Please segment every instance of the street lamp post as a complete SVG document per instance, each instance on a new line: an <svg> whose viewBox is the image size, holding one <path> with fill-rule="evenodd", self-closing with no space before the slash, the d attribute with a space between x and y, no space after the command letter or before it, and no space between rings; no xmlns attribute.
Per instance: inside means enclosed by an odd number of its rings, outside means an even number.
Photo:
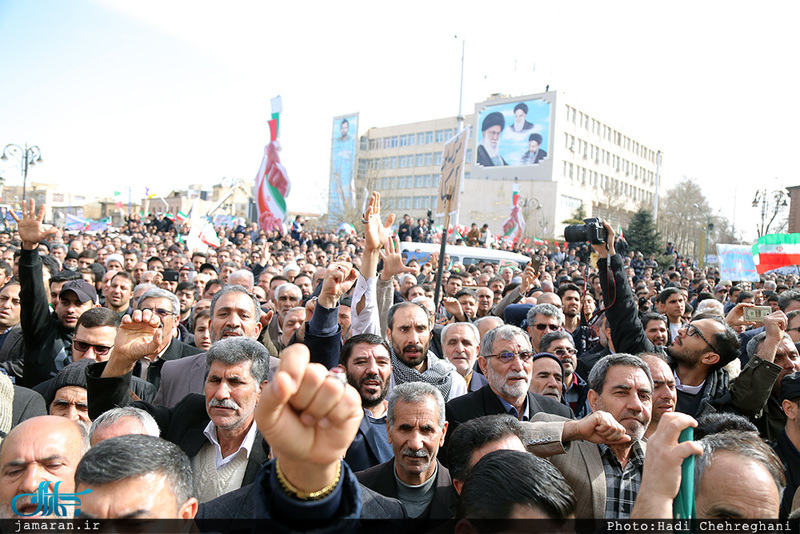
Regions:
<svg viewBox="0 0 800 534"><path fill-rule="evenodd" d="M0 160L8 160L8 154L12 155L20 161L23 180L23 190L22 201L25 202L26 198L26 189L27 177L29 166L33 166L37 163L42 163L43 161L40 148L37 146L28 147L27 144L23 148L15 144L9 144L4 147Z"/></svg>
<svg viewBox="0 0 800 534"><path fill-rule="evenodd" d="M707 261L709 241L709 231L711 227L710 218L699 206L696 202L693 206L697 209L706 217L707 221L705 232L705 240L702 257L703 261L703 267L707 267Z"/></svg>

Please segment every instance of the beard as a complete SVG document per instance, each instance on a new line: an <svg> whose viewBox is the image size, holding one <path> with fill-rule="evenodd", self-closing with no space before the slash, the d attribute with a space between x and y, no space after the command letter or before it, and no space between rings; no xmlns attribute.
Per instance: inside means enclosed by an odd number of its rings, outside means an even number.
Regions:
<svg viewBox="0 0 800 534"><path fill-rule="evenodd" d="M389 380L383 380L378 374L367 375L359 380L352 374L348 373L346 375L349 384L355 388L359 393L362 403L362 407L369 409L383 402L388 393L389 384ZM364 390L364 383L370 380L374 380L380 383L379 390L377 393L369 393Z"/></svg>
<svg viewBox="0 0 800 534"><path fill-rule="evenodd" d="M625 410L616 417L618 421L626 430L627 435L634 441L641 440L651 420L644 411L636 412L629 410ZM602 402L598 401L597 406L597 410L609 411L604 406Z"/></svg>
<svg viewBox="0 0 800 534"><path fill-rule="evenodd" d="M492 388L506 396L514 398L518 398L527 395L530 383L530 377L523 372L517 372L509 371L504 375L495 372L491 366L488 365L486 377L487 381ZM514 385L509 385L506 381L510 378L524 378L524 380L517 380Z"/></svg>
<svg viewBox="0 0 800 534"><path fill-rule="evenodd" d="M694 369L698 364L697 358L688 353L684 348L673 344L665 347L665 352L673 361L690 369Z"/></svg>
<svg viewBox="0 0 800 534"><path fill-rule="evenodd" d="M416 368L426 359L427 355L428 347L424 346L421 344L408 344L399 351L397 347L393 347L396 355L403 363L412 368Z"/></svg>
<svg viewBox="0 0 800 534"><path fill-rule="evenodd" d="M482 144L482 145L491 159L497 156L499 152L499 144L493 147L488 141L483 143Z"/></svg>

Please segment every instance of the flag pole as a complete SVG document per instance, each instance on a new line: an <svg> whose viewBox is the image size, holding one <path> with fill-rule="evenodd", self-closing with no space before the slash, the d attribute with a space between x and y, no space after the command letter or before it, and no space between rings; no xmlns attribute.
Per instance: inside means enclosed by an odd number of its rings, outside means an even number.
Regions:
<svg viewBox="0 0 800 534"><path fill-rule="evenodd" d="M440 303L441 289L442 289L441 285L444 263L444 259L450 222L450 211L448 208L445 212L439 256L437 271L435 281L435 287L434 300L436 309L438 309ZM446 200L449 204L452 194L450 193L446 195Z"/></svg>

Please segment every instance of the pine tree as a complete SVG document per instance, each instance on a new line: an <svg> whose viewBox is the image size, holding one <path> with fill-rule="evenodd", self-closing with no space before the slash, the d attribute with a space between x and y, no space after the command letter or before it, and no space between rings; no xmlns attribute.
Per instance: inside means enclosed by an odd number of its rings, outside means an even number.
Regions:
<svg viewBox="0 0 800 534"><path fill-rule="evenodd" d="M583 203L575 210L572 218L564 220L563 223L571 225L579 224L583 224L586 217L587 217Z"/></svg>
<svg viewBox="0 0 800 534"><path fill-rule="evenodd" d="M662 246L662 238L657 230L650 210L642 208L635 213L631 219L628 227L625 231L624 235L631 249L642 253L646 256L650 254L660 254Z"/></svg>

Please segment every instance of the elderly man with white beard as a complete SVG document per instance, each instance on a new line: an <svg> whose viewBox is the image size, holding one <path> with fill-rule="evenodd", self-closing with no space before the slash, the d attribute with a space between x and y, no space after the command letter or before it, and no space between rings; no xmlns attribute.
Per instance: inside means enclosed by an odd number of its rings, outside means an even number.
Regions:
<svg viewBox="0 0 800 534"><path fill-rule="evenodd" d="M485 334L481 342L478 363L489 384L480 389L452 400L445 405L447 418L451 434L463 422L485 415L509 414L522 421L528 421L536 414L542 412L558 415L568 419L573 417L571 410L566 406L550 398L529 392L532 372L532 362L533 354L529 338L522 329L511 325L504 325L491 330Z"/></svg>

